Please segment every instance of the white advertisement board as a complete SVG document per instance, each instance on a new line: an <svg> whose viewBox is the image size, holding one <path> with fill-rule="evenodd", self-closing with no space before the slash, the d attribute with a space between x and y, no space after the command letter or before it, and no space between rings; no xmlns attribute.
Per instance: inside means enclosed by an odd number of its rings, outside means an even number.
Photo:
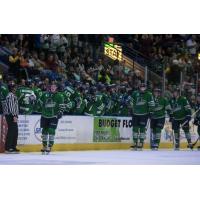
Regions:
<svg viewBox="0 0 200 200"><path fill-rule="evenodd" d="M58 126L56 130L55 143L60 144L86 143L111 142L132 143L132 117L100 117L78 116L63 116L59 121ZM27 116L21 115L19 118L19 124L18 122L19 131L18 144L22 145L29 144L41 144L41 136L42 130L40 127L40 115L31 115ZM170 131L163 130L161 136L161 143L167 143L172 142L173 138ZM149 124L145 143L150 143L150 124ZM198 138L198 134L191 131L192 141L194 141ZM186 142L185 135L182 131L180 136L181 142ZM106 122L108 124L102 124Z"/></svg>
<svg viewBox="0 0 200 200"><path fill-rule="evenodd" d="M56 130L55 143L59 144L72 143L91 143L93 139L93 119L94 118L85 116L81 117L75 116L63 116L59 121L58 126ZM40 127L40 118L42 118L38 115L31 115L23 116L25 115L20 115L19 117L19 121L18 125L19 131L18 144L22 145L29 144L41 144L41 136L42 130Z"/></svg>

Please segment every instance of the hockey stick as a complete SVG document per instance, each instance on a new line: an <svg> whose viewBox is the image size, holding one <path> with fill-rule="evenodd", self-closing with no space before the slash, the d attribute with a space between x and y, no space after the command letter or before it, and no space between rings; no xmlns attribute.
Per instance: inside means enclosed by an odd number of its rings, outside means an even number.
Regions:
<svg viewBox="0 0 200 200"><path fill-rule="evenodd" d="M192 119L200 110L200 108L194 112L191 117ZM180 124L180 128L182 128L185 124L189 122L187 119L183 124Z"/></svg>

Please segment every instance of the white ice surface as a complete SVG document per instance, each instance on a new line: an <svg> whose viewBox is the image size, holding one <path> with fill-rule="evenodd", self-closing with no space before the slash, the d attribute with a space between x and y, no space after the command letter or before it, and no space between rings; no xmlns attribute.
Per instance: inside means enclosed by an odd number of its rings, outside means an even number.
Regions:
<svg viewBox="0 0 200 200"><path fill-rule="evenodd" d="M200 151L194 150L195 151L185 150L179 151L167 150L163 150L155 151L145 150L138 152L127 150L116 150L114 151L79 151L57 152L53 152L49 155L42 155L39 153L31 153L9 154L0 154L0 165L110 165L136 165L140 164L144 165L148 164L163 165L200 165Z"/></svg>
<svg viewBox="0 0 200 200"><path fill-rule="evenodd" d="M200 165L200 151L195 151L197 150L192 151L188 150L177 151L169 150L163 150L155 151L145 150L138 152L127 150L111 150L107 151L79 151L57 152L53 152L49 155L42 155L39 153L31 153L9 154L0 154L0 165L136 165L140 164L144 165L148 164L153 165L196 165Z"/></svg>

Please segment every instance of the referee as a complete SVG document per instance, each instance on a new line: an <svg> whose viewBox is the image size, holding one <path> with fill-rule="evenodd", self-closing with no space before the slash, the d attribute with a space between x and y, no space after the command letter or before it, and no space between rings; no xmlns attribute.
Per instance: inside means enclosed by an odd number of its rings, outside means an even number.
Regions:
<svg viewBox="0 0 200 200"><path fill-rule="evenodd" d="M3 112L5 116L8 128L5 145L5 152L8 153L19 153L19 150L15 147L17 146L18 132L18 123L17 125L18 119L19 110L18 107L18 102L17 98L15 94L16 90L16 86L14 82L12 82L8 84L8 88L9 92L7 96L6 97L6 102L4 107L3 108Z"/></svg>

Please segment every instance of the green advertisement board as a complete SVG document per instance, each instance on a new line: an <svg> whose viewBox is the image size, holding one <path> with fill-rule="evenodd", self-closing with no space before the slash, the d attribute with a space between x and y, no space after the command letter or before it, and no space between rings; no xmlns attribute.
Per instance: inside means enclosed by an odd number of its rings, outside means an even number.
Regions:
<svg viewBox="0 0 200 200"><path fill-rule="evenodd" d="M120 124L121 120L116 118L98 117L94 117L94 128L93 141L96 142L120 142L120 132L119 127L120 129Z"/></svg>

